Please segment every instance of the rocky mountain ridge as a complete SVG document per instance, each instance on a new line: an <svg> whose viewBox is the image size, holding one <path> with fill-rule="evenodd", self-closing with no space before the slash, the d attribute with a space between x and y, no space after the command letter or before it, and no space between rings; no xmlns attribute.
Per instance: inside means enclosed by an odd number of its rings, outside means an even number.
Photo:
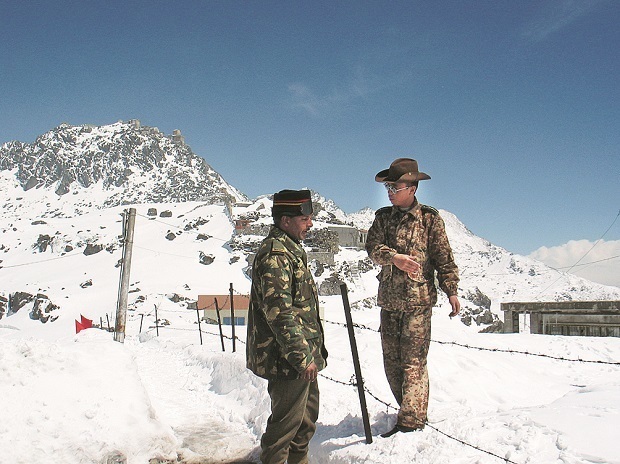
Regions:
<svg viewBox="0 0 620 464"><path fill-rule="evenodd" d="M126 204L196 201L202 201L214 204L232 200L247 200L246 196L228 183L202 158L193 153L178 130L170 137L155 128L141 125L138 120L101 126L63 124L40 136L31 144L14 141L0 145L0 171L10 174L25 192L35 189L46 190L49 198L76 205L74 211L64 211L68 214L84 212L93 207L108 207ZM102 204L92 204L89 190L100 188L105 194ZM85 198L83 192L89 192Z"/></svg>

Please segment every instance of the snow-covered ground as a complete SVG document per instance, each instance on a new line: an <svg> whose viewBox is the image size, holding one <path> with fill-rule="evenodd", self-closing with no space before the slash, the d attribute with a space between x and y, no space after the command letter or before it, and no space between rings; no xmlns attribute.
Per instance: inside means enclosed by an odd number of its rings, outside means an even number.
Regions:
<svg viewBox="0 0 620 464"><path fill-rule="evenodd" d="M203 324L202 346L195 311L183 310L163 297L157 314L172 324L155 331L153 314L129 313L125 344L114 342L112 333L92 328L75 335L60 326L49 326L45 337L29 335L28 327L35 324L24 311L2 321L0 332L0 463L86 463L113 462L113 456L124 456L127 463L175 462L179 455L189 464L257 460L259 438L270 412L265 382L245 370L245 331L239 326L235 354L229 338L222 353L217 327ZM371 445L366 443L357 389L350 384L354 373L341 297L324 297L326 341L330 352L329 365L320 376L321 410L317 432L311 444L311 462L368 463L404 462L497 463L620 463L620 450L616 441L620 423L620 339L608 338L561 337L518 334L481 334L448 317L448 306L435 307L429 364L431 383L429 426L421 432L382 438L377 435L391 427L395 420L394 402L383 374L376 308L353 311L354 322L364 327L356 329L373 437ZM604 362L609 364L559 360L537 356L467 348L463 346L544 354L567 359ZM361 292L352 291L349 298L356 302Z"/></svg>
<svg viewBox="0 0 620 464"><path fill-rule="evenodd" d="M60 308L52 311L55 320L44 323L31 319L29 306L0 320L0 463L155 463L160 462L217 463L257 460L259 440L270 412L265 382L245 369L245 327L237 327L236 353L228 337L223 353L216 326L202 324L202 345L195 313L182 298L196 298L198 294L227 294L231 282L238 293L248 293L249 281L244 274L245 255L228 247L233 228L220 206L193 203L156 205L158 216L147 216L148 205L138 206L131 276L130 306L125 343L115 342L110 332L92 328L75 334L75 321L81 314L97 323L115 314L119 275L120 207L73 217L47 215L33 203L28 209L5 211L0 296L17 291L46 294ZM383 372L378 327L379 309L371 304L377 285L375 269L362 273L359 282L349 282L349 300L354 304L353 317L362 366L373 441L366 443L357 389L352 383L354 373L341 296L322 296L329 364L320 377L321 409L317 432L311 444L311 463L332 463L620 463L620 448L616 441L620 423L620 339L479 333L480 327L449 318L445 297L434 310L429 366L431 383L429 424L424 431L385 438L377 436L393 426L397 411ZM478 286L492 301L491 309L498 313L500 301L537 299L543 289L555 284L553 295L571 292L575 299L597 298L598 286L589 286L580 279L549 274L541 264L506 252L462 230L453 215L445 214L466 290ZM343 250L339 262L363 259L364 251ZM43 253L32 246L42 234L55 239ZM105 245L101 252L87 256L81 252L88 242ZM198 263L200 251L215 258L209 266ZM155 311L171 324L155 329ZM617 299L612 287L601 290ZM171 217L161 217L160 212L171 209ZM173 303L171 294L183 297Z"/></svg>

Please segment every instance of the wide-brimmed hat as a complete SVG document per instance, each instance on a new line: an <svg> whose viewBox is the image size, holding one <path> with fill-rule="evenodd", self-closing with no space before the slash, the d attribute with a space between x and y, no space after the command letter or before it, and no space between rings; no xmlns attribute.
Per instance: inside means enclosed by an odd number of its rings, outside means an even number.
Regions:
<svg viewBox="0 0 620 464"><path fill-rule="evenodd" d="M273 198L272 217L287 216L309 216L313 214L313 207L311 197L311 192L308 190L282 190L274 194Z"/></svg>
<svg viewBox="0 0 620 464"><path fill-rule="evenodd" d="M414 182L422 180L427 180L432 178L427 174L419 171L417 161L409 158L399 158L392 162L389 168L381 171L374 177L377 182Z"/></svg>

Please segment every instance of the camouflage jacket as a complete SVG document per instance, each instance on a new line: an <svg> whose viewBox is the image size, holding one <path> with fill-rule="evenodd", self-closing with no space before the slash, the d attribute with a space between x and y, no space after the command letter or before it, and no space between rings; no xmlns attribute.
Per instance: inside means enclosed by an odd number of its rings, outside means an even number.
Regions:
<svg viewBox="0 0 620 464"><path fill-rule="evenodd" d="M459 281L458 271L446 233L444 223L437 210L429 206L419 204L416 198L413 208L405 213L394 207L385 207L378 210L367 237L366 249L372 261L383 266L379 276L378 305L387 310L400 310L411 311L431 307L437 302L437 290L435 284L435 270L441 289L449 296L456 295ZM391 264L392 257L397 253L413 255L422 266L422 282L413 281L407 274Z"/></svg>
<svg viewBox="0 0 620 464"><path fill-rule="evenodd" d="M323 329L319 317L318 293L311 273L307 266L307 256L302 246L277 227L273 226L269 234L261 243L253 264L250 304L248 317L246 354L247 358L247 367L259 376L268 379L297 379L313 361L321 371L326 365L327 352L324 347Z"/></svg>

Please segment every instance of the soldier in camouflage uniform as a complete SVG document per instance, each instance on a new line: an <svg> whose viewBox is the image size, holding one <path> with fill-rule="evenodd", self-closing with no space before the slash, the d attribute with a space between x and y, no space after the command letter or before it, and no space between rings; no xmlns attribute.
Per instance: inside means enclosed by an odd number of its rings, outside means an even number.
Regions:
<svg viewBox="0 0 620 464"><path fill-rule="evenodd" d="M389 385L400 407L395 427L381 436L388 437L399 432L408 432L422 429L426 423L429 391L427 360L430 339L432 307L437 303L437 290L435 284L435 272L440 287L447 295L452 308L451 317L459 313L460 305L457 295L459 276L442 219L436 209L419 203L415 196L419 180L431 179L429 175L418 171L417 161L407 158L399 158L392 163L389 168L378 173L374 180L385 183L392 206L379 209L367 237L366 249L373 262L383 266L379 275L378 304L381 308L381 336L385 371Z"/></svg>
<svg viewBox="0 0 620 464"><path fill-rule="evenodd" d="M301 244L312 224L311 216L313 211L309 190L284 190L274 195L272 214L275 222L268 235L261 244L254 261L252 273L252 283L247 332L247 367L257 375L268 380L268 390L271 400L271 415L268 420L266 429L261 439L261 460L263 464L287 463L292 464L307 463L309 442L315 432L319 409L318 372L326 366L327 352L324 347L323 330L319 317L319 306L317 289L307 263L307 256Z"/></svg>

